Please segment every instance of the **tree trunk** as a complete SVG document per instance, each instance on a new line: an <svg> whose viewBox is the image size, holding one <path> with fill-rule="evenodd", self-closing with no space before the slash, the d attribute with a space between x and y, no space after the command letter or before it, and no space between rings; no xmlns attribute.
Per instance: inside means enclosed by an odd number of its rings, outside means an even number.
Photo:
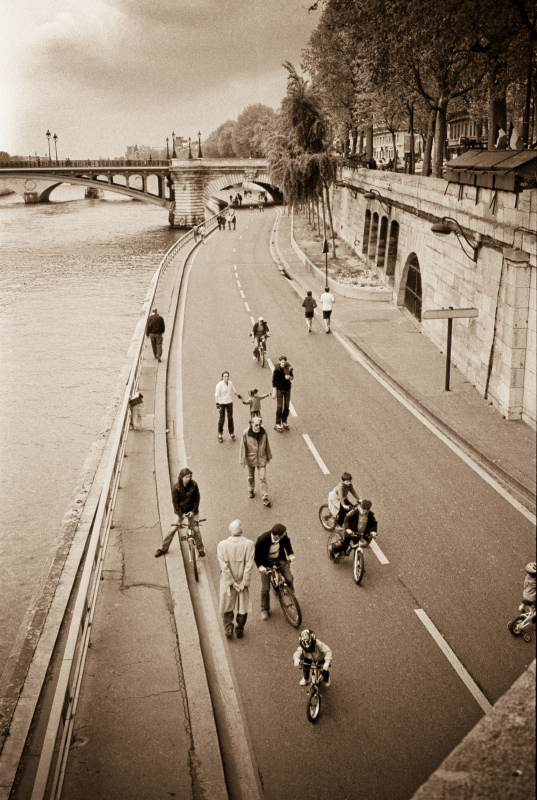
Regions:
<svg viewBox="0 0 537 800"><path fill-rule="evenodd" d="M317 226L318 234L320 237L320 223L319 204L319 199L317 194L316 199L317 219Z"/></svg>
<svg viewBox="0 0 537 800"><path fill-rule="evenodd" d="M443 163L447 130L447 111L448 99L442 98L439 103L436 116L436 121L434 143L434 149L432 171L432 176L436 178L442 177L443 171Z"/></svg>
<svg viewBox="0 0 537 800"><path fill-rule="evenodd" d="M364 133L363 129L359 131L358 146L358 155L362 155L364 148Z"/></svg>
<svg viewBox="0 0 537 800"><path fill-rule="evenodd" d="M489 89L489 113L488 136L488 150L493 150L496 148L497 134L497 129L502 128L507 134L507 120L506 97L505 90L498 92L496 85L496 70L493 69L490 76Z"/></svg>
<svg viewBox="0 0 537 800"><path fill-rule="evenodd" d="M431 155L435 132L436 120L436 109L431 109L429 119L427 134L424 151L422 170L422 176L429 176L431 171Z"/></svg>
<svg viewBox="0 0 537 800"><path fill-rule="evenodd" d="M369 163L373 157L373 125L368 125L365 130L366 138L366 158Z"/></svg>
<svg viewBox="0 0 537 800"><path fill-rule="evenodd" d="M325 240L327 238L326 223L326 211L325 207L324 194L322 188L321 189L321 198L323 217L323 231Z"/></svg>
<svg viewBox="0 0 537 800"><path fill-rule="evenodd" d="M352 146L351 155L355 155L356 153L356 149L358 137L358 132L356 128L352 128L351 130L352 142Z"/></svg>
<svg viewBox="0 0 537 800"><path fill-rule="evenodd" d="M327 205L329 219L332 238L333 258L337 257L336 251L335 236L333 222L331 206L330 200L329 187L325 180L326 203Z"/></svg>
<svg viewBox="0 0 537 800"><path fill-rule="evenodd" d="M399 171L397 169L398 154L397 151L396 134L395 130L391 132L394 152L393 163L393 171L395 172Z"/></svg>
<svg viewBox="0 0 537 800"><path fill-rule="evenodd" d="M409 119L410 147L410 153L409 166L410 174L415 174L415 148L414 125L414 104L413 102L408 105Z"/></svg>
<svg viewBox="0 0 537 800"><path fill-rule="evenodd" d="M531 107L532 83L533 71L533 42L531 42L529 49L529 56L525 104L524 108L522 128L521 136L525 149L530 145L529 136L530 117Z"/></svg>

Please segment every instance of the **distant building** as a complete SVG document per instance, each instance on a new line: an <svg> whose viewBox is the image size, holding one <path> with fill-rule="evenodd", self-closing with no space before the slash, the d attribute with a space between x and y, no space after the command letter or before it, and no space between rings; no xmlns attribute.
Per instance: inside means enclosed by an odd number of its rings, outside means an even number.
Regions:
<svg viewBox="0 0 537 800"><path fill-rule="evenodd" d="M394 159L394 142L392 133L385 128L374 128L373 137L373 155L379 167L386 164ZM405 162L405 155L410 153L411 145L411 137L408 132L400 131L395 132L395 143L397 154L397 158L399 162ZM416 158L422 158L422 144L421 137L418 133L414 133L414 150Z"/></svg>
<svg viewBox="0 0 537 800"><path fill-rule="evenodd" d="M465 111L451 114L447 124L447 145L448 161L466 152L469 148L480 147L487 148L487 134L485 124L470 117Z"/></svg>

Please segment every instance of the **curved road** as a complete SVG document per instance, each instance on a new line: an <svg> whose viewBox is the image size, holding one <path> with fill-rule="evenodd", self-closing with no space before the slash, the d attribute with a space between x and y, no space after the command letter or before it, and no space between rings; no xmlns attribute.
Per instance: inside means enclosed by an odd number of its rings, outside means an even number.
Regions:
<svg viewBox="0 0 537 800"><path fill-rule="evenodd" d="M253 539L277 522L286 523L295 551L295 585L304 620L334 651L332 686L323 690L322 716L315 727L306 721L305 694L291 660L298 638L272 599L272 615L266 623L260 619L258 574L252 581L253 606L243 639L225 642L266 798L401 800L409 797L480 718L488 703L495 703L534 658L534 647L511 638L505 626L521 596L522 567L533 551L533 526L401 405L351 357L334 336L325 336L317 320L308 336L300 297L273 264L268 245L276 214L240 210L236 231L215 232L197 252L189 278L183 337L183 404L186 453L201 490L209 579L218 587L217 541L226 537L229 521L240 517L245 535ZM249 419L247 407L234 400L237 441L218 443L214 387L225 369L243 396L250 387L270 392L272 375L251 359L251 318L263 315L269 322L268 356L274 363L282 352L294 366L291 430L279 435L274 429L275 402L269 397L261 405L274 456L267 471L272 509L247 496L246 472L239 466L239 438ZM351 561L333 565L326 557L326 534L318 522L317 509L345 469L351 472L360 495L371 498L379 523L378 543L388 563L382 563L371 549L366 552L366 571L361 587L354 586ZM477 687L473 695L415 611L420 608L439 630ZM330 474L324 474L303 437L308 435Z"/></svg>

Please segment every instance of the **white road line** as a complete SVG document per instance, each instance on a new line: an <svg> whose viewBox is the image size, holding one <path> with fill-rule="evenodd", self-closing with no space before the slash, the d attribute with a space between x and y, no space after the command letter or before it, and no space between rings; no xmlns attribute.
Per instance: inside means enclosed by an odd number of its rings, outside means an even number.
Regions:
<svg viewBox="0 0 537 800"><path fill-rule="evenodd" d="M423 609L414 609L415 613L422 622L442 651L463 682L485 713L491 710L492 706L478 687L471 677Z"/></svg>
<svg viewBox="0 0 537 800"><path fill-rule="evenodd" d="M389 564L389 560L387 558L381 550L377 543L373 540L370 545L371 548L375 554L381 564Z"/></svg>
<svg viewBox="0 0 537 800"><path fill-rule="evenodd" d="M267 357L267 362L272 372L274 371L274 365L270 358Z"/></svg>
<svg viewBox="0 0 537 800"><path fill-rule="evenodd" d="M245 299L245 295L243 291L242 290L241 288L240 293L242 298Z"/></svg>
<svg viewBox="0 0 537 800"><path fill-rule="evenodd" d="M330 473L312 442L310 438L307 434L303 434L303 437L319 466L322 472L326 475L330 474Z"/></svg>
<svg viewBox="0 0 537 800"><path fill-rule="evenodd" d="M292 416L297 417L298 415L292 403L290 401L289 405L289 409Z"/></svg>
<svg viewBox="0 0 537 800"><path fill-rule="evenodd" d="M252 325L256 324L255 323L255 320L252 315L250 318Z"/></svg>
<svg viewBox="0 0 537 800"><path fill-rule="evenodd" d="M239 280L237 278L237 284L239 288L241 288L241 284Z"/></svg>
<svg viewBox="0 0 537 800"><path fill-rule="evenodd" d="M353 359L358 362L386 389L425 426L433 433L486 482L494 489L527 519L535 525L537 521L537 517L510 495L508 491L483 469L469 456L430 422L425 416L401 395L371 367L361 356L358 351L346 342L335 330L334 335L345 348Z"/></svg>
<svg viewBox="0 0 537 800"><path fill-rule="evenodd" d="M250 312L250 308L247 302L245 300L244 304L246 309L249 314Z"/></svg>

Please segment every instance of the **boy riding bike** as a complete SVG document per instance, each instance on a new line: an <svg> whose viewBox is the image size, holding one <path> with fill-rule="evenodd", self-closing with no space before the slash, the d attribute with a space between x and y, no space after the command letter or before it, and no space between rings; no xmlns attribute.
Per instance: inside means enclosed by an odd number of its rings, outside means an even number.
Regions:
<svg viewBox="0 0 537 800"><path fill-rule="evenodd" d="M371 510L372 502L364 499L346 515L343 522L344 534L343 539L338 543L329 545L329 551L332 557L341 552L346 552L351 542L360 540L362 537L369 544L377 533L377 521L374 514Z"/></svg>
<svg viewBox="0 0 537 800"><path fill-rule="evenodd" d="M352 510L352 506L347 497L352 494L358 504L361 500L356 493L352 484L352 477L349 473L344 472L341 478L341 482L328 494L328 507L333 517L336 518L336 524L341 527L347 513Z"/></svg>
<svg viewBox="0 0 537 800"><path fill-rule="evenodd" d="M303 672L303 677L300 682L301 687L310 684L310 674L312 661L323 662L323 667L322 672L324 681L327 686L330 685L330 677L329 670L332 658L332 651L328 646L316 638L315 633L309 629L305 629L300 633L299 640L299 646L293 656L295 668L302 666Z"/></svg>
<svg viewBox="0 0 537 800"><path fill-rule="evenodd" d="M537 566L536 562L531 562L526 565L525 570L526 574L523 589L523 602L519 610L525 612L528 607L531 611L531 608L535 609L536 603L536 585L537 581L536 578Z"/></svg>
<svg viewBox="0 0 537 800"><path fill-rule="evenodd" d="M253 360L257 359L259 355L258 349L261 338L270 336L269 327L267 323L263 317L259 317L257 322L253 326L250 336L253 337L254 341Z"/></svg>

